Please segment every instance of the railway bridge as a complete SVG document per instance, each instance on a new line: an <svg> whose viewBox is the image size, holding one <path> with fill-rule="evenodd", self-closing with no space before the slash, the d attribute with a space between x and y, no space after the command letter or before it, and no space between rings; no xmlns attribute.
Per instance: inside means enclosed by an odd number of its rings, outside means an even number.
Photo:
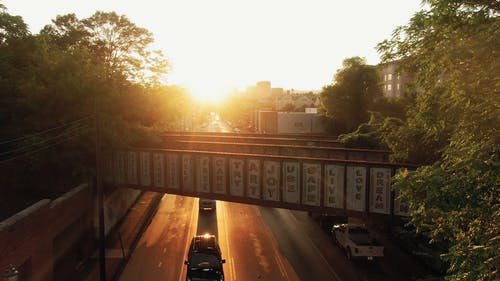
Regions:
<svg viewBox="0 0 500 281"><path fill-rule="evenodd" d="M107 151L105 159L105 183L112 185L187 196L208 198L226 201L315 212L347 215L357 217L393 215L408 216L408 203L400 200L397 193L391 189L391 178L399 168L416 168L412 166L388 162L389 151L345 148L335 141L319 136L307 138L294 136L225 134L215 133L174 133L165 135L161 144L149 145L144 144L134 147Z"/></svg>

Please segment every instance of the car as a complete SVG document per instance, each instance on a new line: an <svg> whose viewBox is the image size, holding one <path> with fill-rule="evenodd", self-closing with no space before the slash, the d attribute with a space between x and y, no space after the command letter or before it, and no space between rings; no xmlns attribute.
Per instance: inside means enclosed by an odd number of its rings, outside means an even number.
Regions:
<svg viewBox="0 0 500 281"><path fill-rule="evenodd" d="M212 211L216 210L216 200L204 198L200 198L199 201L199 210L202 211Z"/></svg>
<svg viewBox="0 0 500 281"><path fill-rule="evenodd" d="M344 224L348 222L348 220L347 216L337 215L333 215L321 214L318 218L318 222L320 226L323 230L324 231L328 233L332 230L333 225L338 224Z"/></svg>
<svg viewBox="0 0 500 281"><path fill-rule="evenodd" d="M203 235L198 235L193 237L191 242L187 256L187 260L184 262L187 267L186 281L223 281L224 279L223 265L226 259L222 259L221 251L216 238L215 235L207 234Z"/></svg>
<svg viewBox="0 0 500 281"><path fill-rule="evenodd" d="M351 224L347 223L347 224L334 224L331 231L332 237L336 244L340 246L345 252L347 259L350 260L356 258L363 258L368 260L372 260L375 258L380 258L384 256L384 247L375 239L371 236L369 230L363 225Z"/></svg>

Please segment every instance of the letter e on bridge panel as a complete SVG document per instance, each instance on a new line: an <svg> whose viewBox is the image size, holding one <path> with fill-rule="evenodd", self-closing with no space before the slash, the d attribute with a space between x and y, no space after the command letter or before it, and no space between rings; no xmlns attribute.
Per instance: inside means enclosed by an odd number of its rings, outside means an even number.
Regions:
<svg viewBox="0 0 500 281"><path fill-rule="evenodd" d="M300 204L300 163L296 162L284 161L283 164L283 183L284 187L283 196L283 201L286 203L293 203Z"/></svg>
<svg viewBox="0 0 500 281"><path fill-rule="evenodd" d="M163 153L153 153L153 184L155 187L159 187L164 188L165 186L165 158Z"/></svg>
<svg viewBox="0 0 500 281"><path fill-rule="evenodd" d="M193 156L189 154L182 154L182 173L181 171L182 187L183 191L192 192L194 191L194 175L193 160Z"/></svg>
<svg viewBox="0 0 500 281"><path fill-rule="evenodd" d="M302 192L303 196L302 201L304 205L319 206L320 204L320 198L321 176L321 164L311 163L303 163L303 167L302 172L303 179Z"/></svg>
<svg viewBox="0 0 500 281"><path fill-rule="evenodd" d="M391 168L370 168L370 212L375 213L386 214L390 214L390 194L391 172Z"/></svg>
<svg viewBox="0 0 500 281"><path fill-rule="evenodd" d="M229 168L230 184L229 186L230 190L229 190L231 195L238 196L243 196L244 194L244 181L243 183L244 177L243 178L244 168L244 160L242 159L238 159L232 158L230 159L229 160Z"/></svg>
<svg viewBox="0 0 500 281"><path fill-rule="evenodd" d="M261 171L260 160L256 159L247 159L247 197L252 198L260 199L261 177Z"/></svg>
<svg viewBox="0 0 500 281"><path fill-rule="evenodd" d="M227 194L226 181L227 174L226 169L226 158L220 157L213 157L213 174L214 192L220 194Z"/></svg>
<svg viewBox="0 0 500 281"><path fill-rule="evenodd" d="M346 191L346 210L362 211L366 211L366 168L359 166L347 166L347 175L346 182L347 186Z"/></svg>
<svg viewBox="0 0 500 281"><path fill-rule="evenodd" d="M324 203L325 207L338 208L344 209L343 203L344 201L344 175L345 167L341 165L330 165L326 164L325 167L325 198L324 196L325 201Z"/></svg>
<svg viewBox="0 0 500 281"><path fill-rule="evenodd" d="M281 163L277 161L263 161L263 199L273 201L280 201L280 193L279 189L280 183L280 173Z"/></svg>
<svg viewBox="0 0 500 281"><path fill-rule="evenodd" d="M206 193L210 192L210 157L208 156L199 156L196 160L196 191L200 192L204 192Z"/></svg>

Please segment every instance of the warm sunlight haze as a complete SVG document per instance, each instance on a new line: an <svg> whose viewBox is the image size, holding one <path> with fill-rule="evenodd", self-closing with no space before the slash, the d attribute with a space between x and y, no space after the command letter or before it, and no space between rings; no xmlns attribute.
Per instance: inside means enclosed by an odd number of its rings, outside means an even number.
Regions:
<svg viewBox="0 0 500 281"><path fill-rule="evenodd" d="M219 102L227 91L236 88L243 89L260 81L270 81L273 87L300 90L318 90L332 82L332 77L345 58L355 56L366 57L368 64L377 64L381 60L375 49L376 44L387 38L397 26L405 24L420 7L420 0L399 1L395 0L367 1L265 1L261 0L243 1L215 0L211 1L175 0L166 1L98 0L75 0L71 1L55 0L40 1L22 0L1 1L12 15L20 15L29 26L32 33L36 33L58 15L74 13L80 18L88 17L97 11L112 11L126 16L134 23L151 31L155 39L155 47L163 51L172 67L165 80L170 84L178 84L190 90L194 96L205 102Z"/></svg>

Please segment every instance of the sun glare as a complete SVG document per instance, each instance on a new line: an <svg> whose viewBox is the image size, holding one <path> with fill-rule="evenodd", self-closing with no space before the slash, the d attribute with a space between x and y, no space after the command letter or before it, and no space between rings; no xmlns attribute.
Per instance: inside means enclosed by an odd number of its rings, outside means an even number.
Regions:
<svg viewBox="0 0 500 281"><path fill-rule="evenodd" d="M198 83L192 84L185 85L195 99L199 102L204 103L218 104L223 102L225 98L228 94L229 89L228 91L227 87L213 83Z"/></svg>

